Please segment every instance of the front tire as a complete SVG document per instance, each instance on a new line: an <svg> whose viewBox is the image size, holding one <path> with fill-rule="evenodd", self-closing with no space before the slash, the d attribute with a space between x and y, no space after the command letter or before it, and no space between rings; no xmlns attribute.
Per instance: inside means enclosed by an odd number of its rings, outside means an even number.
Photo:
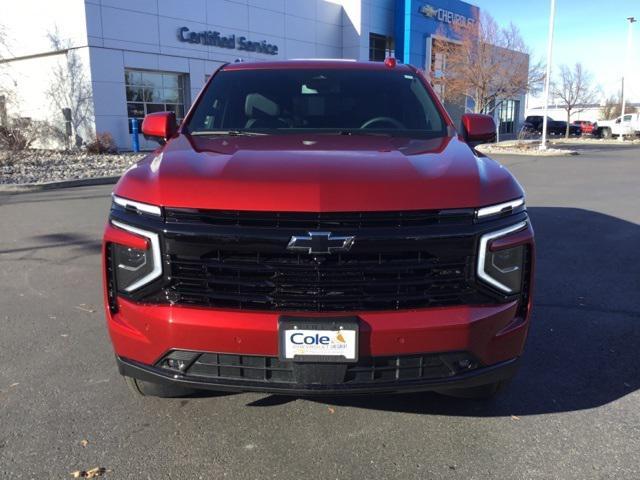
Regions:
<svg viewBox="0 0 640 480"><path fill-rule="evenodd" d="M168 398L178 398L192 395L197 392L196 390L183 387L176 385L169 385L144 381L133 378L132 377L124 376L125 383L132 394L137 397L143 397L147 396L151 397Z"/></svg>

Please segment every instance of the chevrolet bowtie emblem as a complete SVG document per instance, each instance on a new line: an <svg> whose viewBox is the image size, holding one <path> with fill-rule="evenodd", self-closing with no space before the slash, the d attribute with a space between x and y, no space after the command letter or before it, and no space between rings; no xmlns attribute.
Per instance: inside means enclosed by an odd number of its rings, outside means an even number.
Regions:
<svg viewBox="0 0 640 480"><path fill-rule="evenodd" d="M427 17L434 18L438 15L438 10L432 6L428 4L426 4L421 7L420 6L419 12L423 14L423 15Z"/></svg>
<svg viewBox="0 0 640 480"><path fill-rule="evenodd" d="M333 236L331 232L308 232L308 236L292 236L287 247L288 250L299 251L303 251L309 254L330 254L334 252L349 251L354 242L354 236Z"/></svg>

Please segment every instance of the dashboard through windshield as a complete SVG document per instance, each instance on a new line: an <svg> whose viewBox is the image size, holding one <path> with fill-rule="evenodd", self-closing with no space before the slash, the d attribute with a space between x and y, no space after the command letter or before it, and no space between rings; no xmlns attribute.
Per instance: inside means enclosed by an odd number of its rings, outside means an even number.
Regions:
<svg viewBox="0 0 640 480"><path fill-rule="evenodd" d="M418 77L413 72L392 70L320 69L257 69L253 70L220 71L213 78L187 125L187 132L195 135L220 134L265 134L307 132L353 134L380 134L422 137L446 136L446 124L429 93Z"/></svg>

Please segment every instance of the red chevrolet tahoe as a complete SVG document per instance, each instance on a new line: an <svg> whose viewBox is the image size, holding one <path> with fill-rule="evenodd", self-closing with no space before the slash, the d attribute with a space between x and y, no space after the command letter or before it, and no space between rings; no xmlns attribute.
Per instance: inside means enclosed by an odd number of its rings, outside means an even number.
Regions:
<svg viewBox="0 0 640 480"><path fill-rule="evenodd" d="M533 231L525 207L523 188L503 166L473 150L475 144L493 139L496 127L489 116L466 114L457 130L421 71L405 64L334 61L287 61L227 64L214 73L179 127L172 112L149 114L143 121L142 132L162 145L123 175L115 188L103 244L105 302L107 322L120 372L134 392L145 395L176 396L198 389L270 392L294 395L340 394L430 390L460 396L490 396L515 374L529 328L534 257Z"/></svg>

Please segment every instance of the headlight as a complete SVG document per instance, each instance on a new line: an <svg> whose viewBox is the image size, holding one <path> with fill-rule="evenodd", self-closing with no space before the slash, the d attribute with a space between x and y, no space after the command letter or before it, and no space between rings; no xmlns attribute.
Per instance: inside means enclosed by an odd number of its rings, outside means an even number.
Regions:
<svg viewBox="0 0 640 480"><path fill-rule="evenodd" d="M138 213L144 213L152 215L160 216L162 212L160 207L153 205L145 203L135 201L113 195L113 203L114 203L130 211Z"/></svg>
<svg viewBox="0 0 640 480"><path fill-rule="evenodd" d="M501 291L511 294L517 293L521 291L525 250L525 246L521 245L502 249L495 251L490 250L490 242L501 237L520 231L527 227L527 222L525 221L503 229L483 235L480 240L477 270L479 278L485 282Z"/></svg>
<svg viewBox="0 0 640 480"><path fill-rule="evenodd" d="M524 198L519 198L514 200L507 202L488 206L477 209L476 213L476 217L479 219L484 218L495 215L502 214L510 214L516 209L525 205Z"/></svg>
<svg viewBox="0 0 640 480"><path fill-rule="evenodd" d="M160 253L159 238L157 234L113 220L110 222L116 227L146 238L149 240L149 247L145 250L130 247L114 243L111 245L117 288L122 291L131 292L149 283L159 277L162 273L162 269Z"/></svg>

